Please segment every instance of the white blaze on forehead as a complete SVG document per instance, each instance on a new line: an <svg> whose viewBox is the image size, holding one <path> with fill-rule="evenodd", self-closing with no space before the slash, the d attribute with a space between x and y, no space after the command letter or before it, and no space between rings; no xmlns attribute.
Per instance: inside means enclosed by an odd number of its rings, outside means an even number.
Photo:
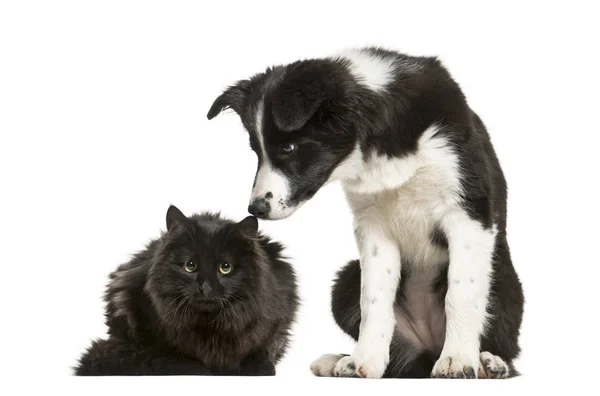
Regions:
<svg viewBox="0 0 600 396"><path fill-rule="evenodd" d="M350 71L357 81L374 91L379 91L384 90L389 83L393 80L393 73L395 69L394 63L394 59L384 58L378 55L358 49L350 49L339 54L338 58L348 59L350 62Z"/></svg>
<svg viewBox="0 0 600 396"><path fill-rule="evenodd" d="M257 175L256 180L251 199L253 200L257 198L264 198L269 192L274 196L270 200L272 206L274 200L277 204L280 198L285 197L287 200L288 186L288 181L280 172L272 168L269 162L263 160L263 164L259 169Z"/></svg>
<svg viewBox="0 0 600 396"><path fill-rule="evenodd" d="M269 160L267 156L264 144L262 130L263 132L263 127L264 107L263 102L264 98L261 98L258 102L256 110L255 129L256 133L256 137L259 143L261 154L264 162Z"/></svg>
<svg viewBox="0 0 600 396"><path fill-rule="evenodd" d="M292 209L287 207L287 202L289 198L289 183L287 178L278 170L273 167L266 151L263 132L263 123L264 111L263 98L258 103L256 110L256 118L255 123L256 137L259 143L262 161L257 173L254 187L252 193L250 203L259 198L266 198L269 203L271 208L270 217L275 218L279 216L283 216Z"/></svg>

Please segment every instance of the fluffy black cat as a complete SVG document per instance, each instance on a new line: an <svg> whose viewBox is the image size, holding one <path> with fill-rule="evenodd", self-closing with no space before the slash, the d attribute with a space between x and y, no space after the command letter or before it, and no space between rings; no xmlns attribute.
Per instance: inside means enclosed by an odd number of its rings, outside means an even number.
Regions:
<svg viewBox="0 0 600 396"><path fill-rule="evenodd" d="M219 214L203 213L187 217L176 207L170 206L166 215L167 230L110 275L110 279L105 296L108 339L95 341L80 358L74 370L76 375L274 375L276 365L288 348L290 329L294 322L299 302L297 293L296 276L292 267L281 258L282 245L259 233L257 219L250 216L238 223L222 218Z"/></svg>

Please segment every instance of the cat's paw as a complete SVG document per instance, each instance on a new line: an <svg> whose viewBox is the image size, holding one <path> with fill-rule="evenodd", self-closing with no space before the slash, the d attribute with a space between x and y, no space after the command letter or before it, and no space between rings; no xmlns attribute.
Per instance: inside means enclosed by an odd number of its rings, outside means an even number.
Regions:
<svg viewBox="0 0 600 396"><path fill-rule="evenodd" d="M388 363L389 355L383 354L370 354L366 355L358 354L357 355L347 356L339 360L334 370L334 376L352 377L359 376L357 377L375 379L382 378Z"/></svg>
<svg viewBox="0 0 600 396"><path fill-rule="evenodd" d="M476 378L475 371L472 365L468 364L467 360L456 357L441 357L435 364L431 374L431 378L451 378L472 379Z"/></svg>
<svg viewBox="0 0 600 396"><path fill-rule="evenodd" d="M341 359L348 355L336 354L325 354L320 357L316 360L312 362L310 368L312 372L315 376L326 377L331 377L335 376L334 371L336 365Z"/></svg>
<svg viewBox="0 0 600 396"><path fill-rule="evenodd" d="M507 364L499 357L492 354L488 352L480 352L480 358L479 377L483 378L496 379L501 379L509 377L509 368Z"/></svg>

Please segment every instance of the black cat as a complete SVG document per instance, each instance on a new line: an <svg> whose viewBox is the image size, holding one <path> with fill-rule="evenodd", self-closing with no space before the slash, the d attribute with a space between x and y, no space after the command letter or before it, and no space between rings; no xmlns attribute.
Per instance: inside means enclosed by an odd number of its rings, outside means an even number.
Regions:
<svg viewBox="0 0 600 396"><path fill-rule="evenodd" d="M167 231L111 274L105 297L109 339L95 341L80 358L74 375L274 375L276 365L287 350L290 329L294 322L299 302L295 274L291 266L281 258L282 246L259 232L257 219L251 216L237 223L222 218L219 214L205 213L187 217L174 206L170 206L167 215Z"/></svg>

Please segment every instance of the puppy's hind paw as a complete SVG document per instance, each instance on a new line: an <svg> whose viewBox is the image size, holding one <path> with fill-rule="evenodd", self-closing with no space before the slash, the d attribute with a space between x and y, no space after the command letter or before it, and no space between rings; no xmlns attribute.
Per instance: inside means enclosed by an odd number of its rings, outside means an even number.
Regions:
<svg viewBox="0 0 600 396"><path fill-rule="evenodd" d="M312 372L315 376L324 377L335 377L334 370L338 362L347 355L339 354L325 354L320 357L316 360L312 362L310 368Z"/></svg>
<svg viewBox="0 0 600 396"><path fill-rule="evenodd" d="M334 376L339 377L359 377L356 373L356 365L353 356L344 356L337 362L334 368L333 373L334 371Z"/></svg>
<svg viewBox="0 0 600 396"><path fill-rule="evenodd" d="M510 372L507 364L499 357L492 354L488 352L480 352L480 357L479 378L498 379L503 379L508 377Z"/></svg>

